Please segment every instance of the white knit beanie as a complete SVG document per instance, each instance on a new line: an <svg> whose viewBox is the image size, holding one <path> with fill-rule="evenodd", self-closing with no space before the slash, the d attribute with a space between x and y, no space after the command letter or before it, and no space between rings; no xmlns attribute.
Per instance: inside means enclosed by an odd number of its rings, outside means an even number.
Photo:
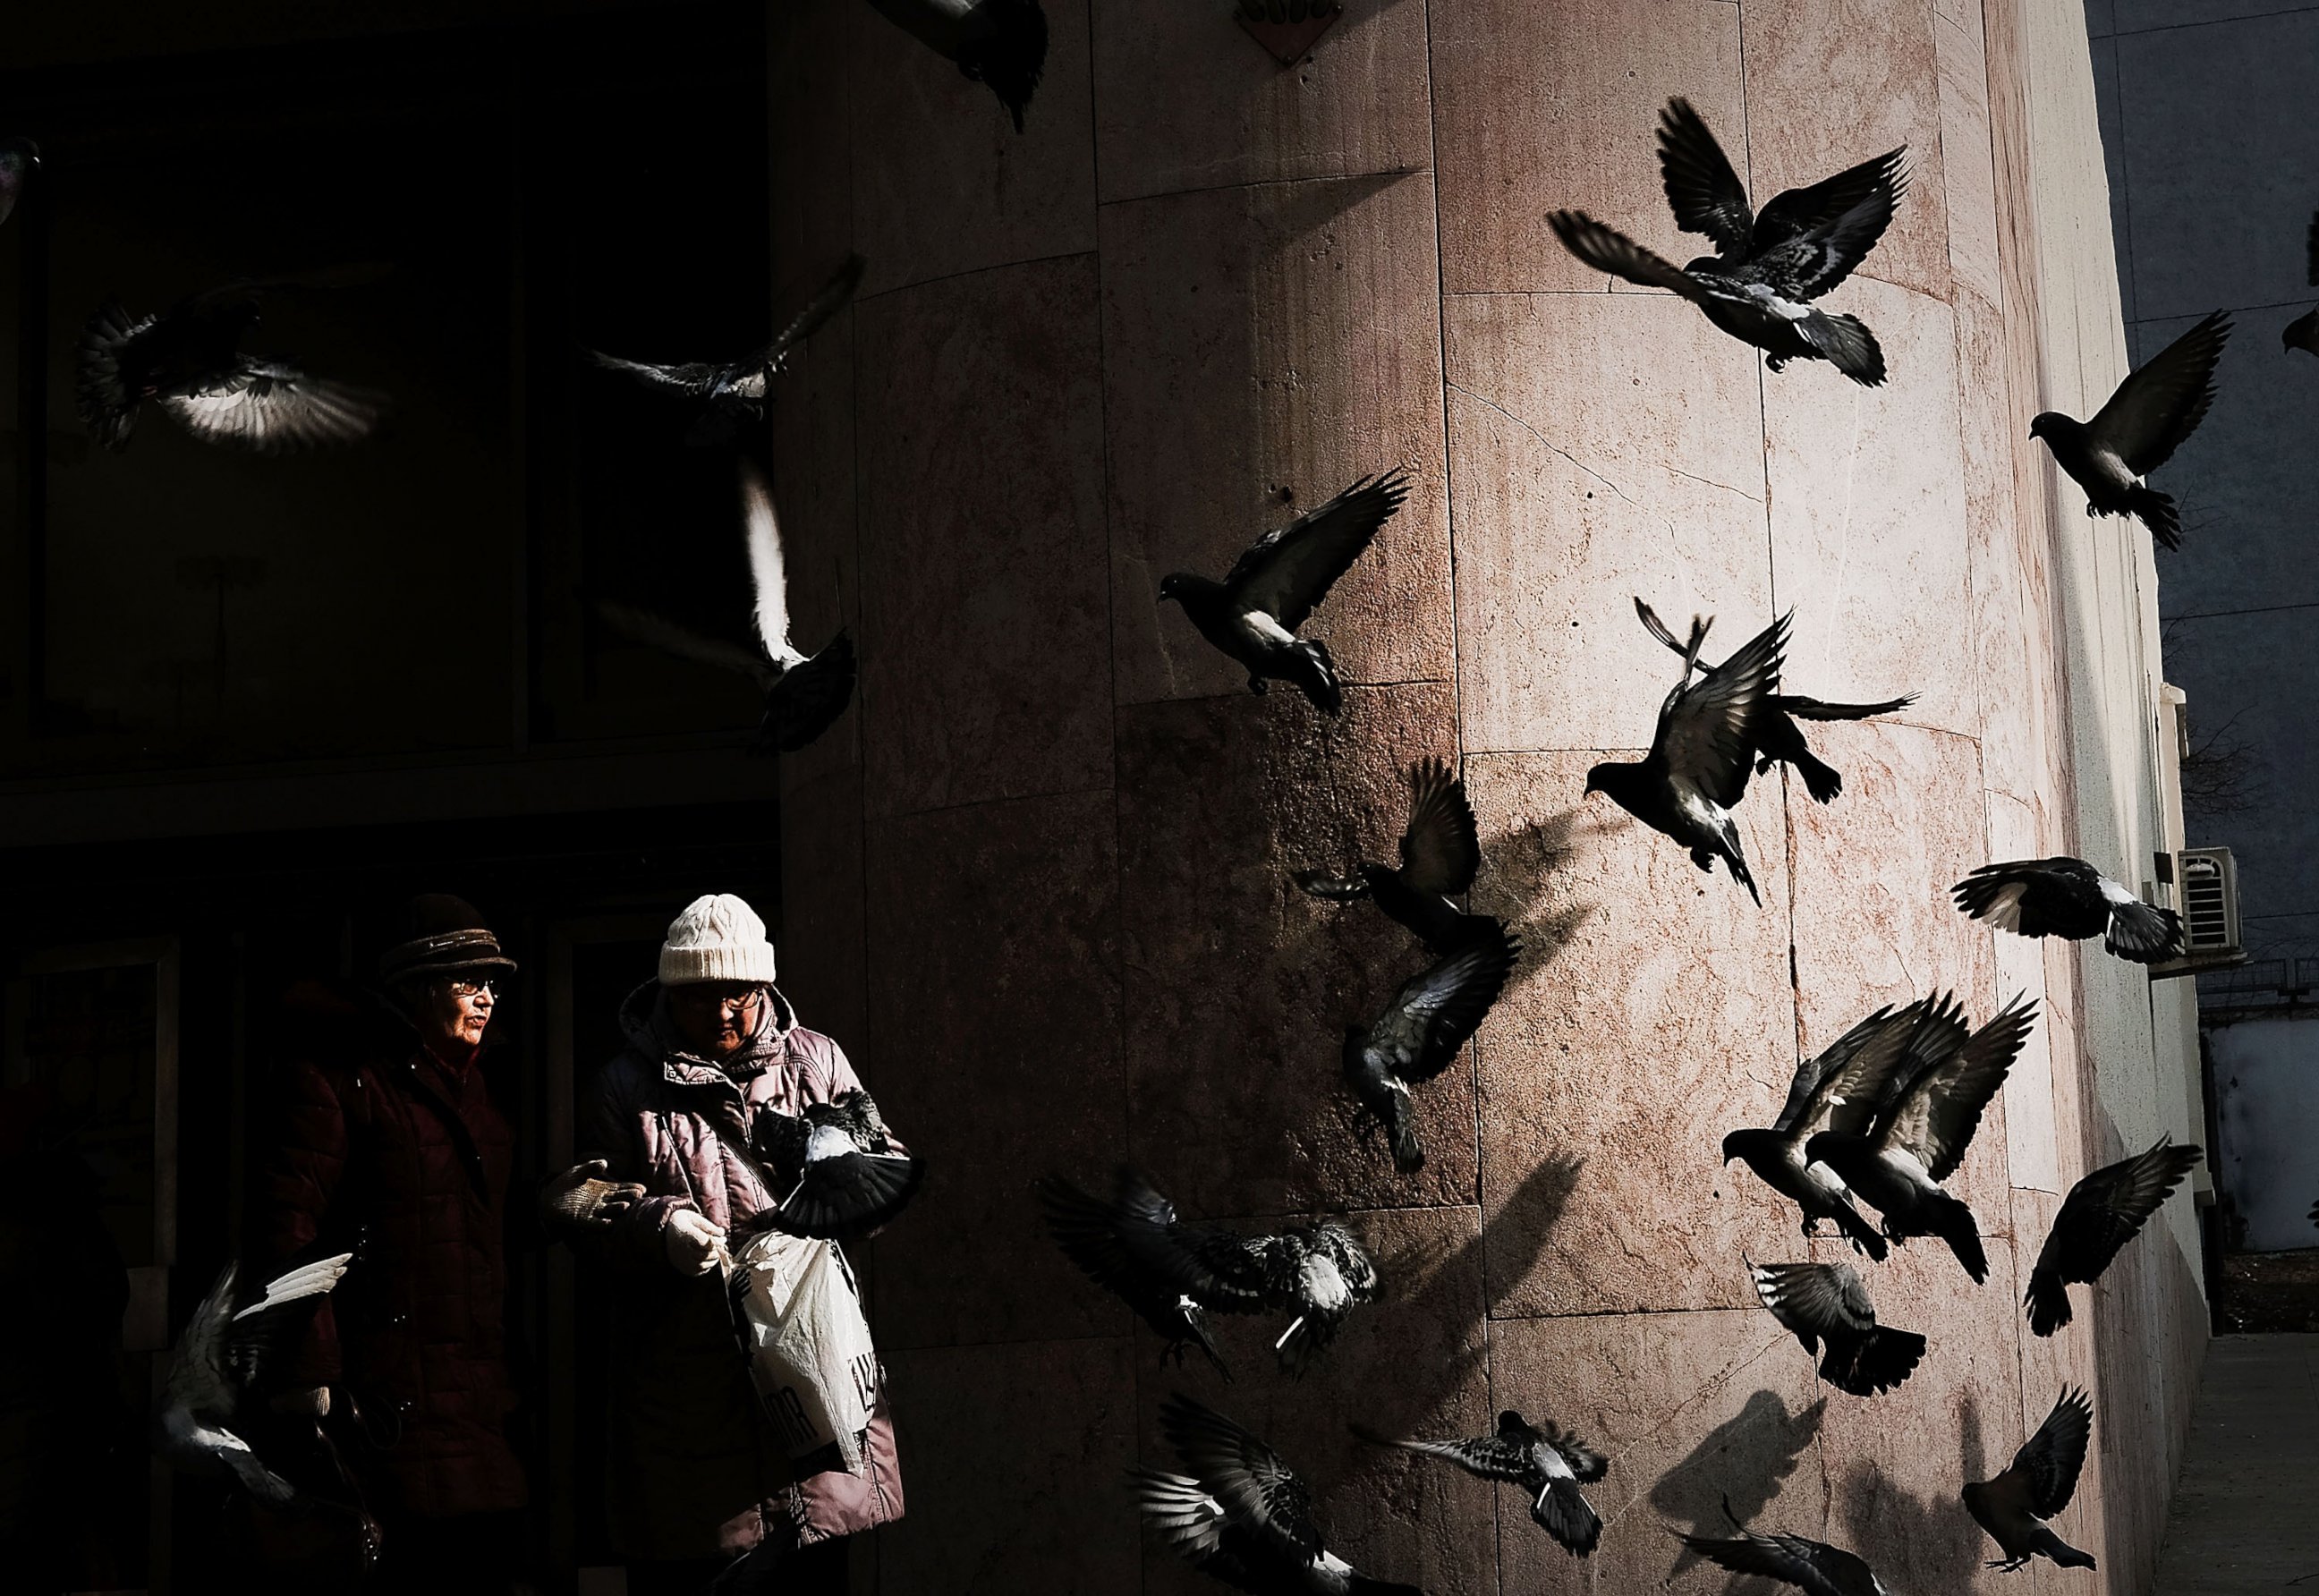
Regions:
<svg viewBox="0 0 2319 1596"><path fill-rule="evenodd" d="M696 898L671 924L658 960L658 981L664 987L718 981L774 982L775 950L766 936L762 920L741 897L728 894L713 894Z"/></svg>

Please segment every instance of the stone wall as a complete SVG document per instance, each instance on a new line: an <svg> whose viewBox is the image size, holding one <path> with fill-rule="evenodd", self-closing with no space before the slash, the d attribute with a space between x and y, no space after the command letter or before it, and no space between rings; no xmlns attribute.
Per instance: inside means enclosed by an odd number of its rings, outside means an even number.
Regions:
<svg viewBox="0 0 2319 1596"><path fill-rule="evenodd" d="M785 981L810 1021L838 1033L933 1174L867 1267L898 1414L911 1512L862 1564L861 1588L886 1592L1193 1591L1201 1582L1140 1535L1120 1472L1165 1458L1153 1412L1179 1386L1250 1422L1314 1480L1332 1546L1366 1571L1440 1592L1724 1589L1664 1533L1743 1519L1859 1547L1902 1590L2036 1589L1990 1573L1956 1486L1999 1467L2069 1379L2096 1390L2098 1458L2061 1530L2103 1558L2071 1591L2144 1591L2204 1327L2186 1224L2157 1225L2054 1343L2026 1337L2019 1286L2067 1182L2182 1117L2179 996L2079 950L1993 939L1947 909L1944 888L1985 859L2083 850L2127 871L2163 839L2155 775L2157 657L2147 543L2056 491L2026 418L2105 392L2123 367L2082 21L2068 0L1355 0L1307 61L1283 72L1214 4L1051 0L1048 74L1018 138L988 95L853 0L793 0L772 10L776 257L803 284L852 246L871 259L861 299L785 378L775 420L777 478L803 638L850 623L864 657L859 710L785 771ZM1908 1384L1871 1402L1831 1392L1752 1295L1742 1259L1832 1258L1751 1176L1716 1166L1720 1134L1774 1114L1794 1063L1872 1007L1945 986L1983 1018L2017 988L2044 993L2046 1016L1955 1183L1986 1224L1992 1278L1976 1291L1938 1247L1915 1245L1870 1276L1883 1317L1934 1341ZM1670 296L1608 286L1553 241L1544 214L1574 204L1674 249L1651 148L1655 113L1675 93L1699 105L1759 198L1907 141L1917 177L1887 239L1833 302L1878 330L1894 377L1864 392L1818 365L1773 374ZM1028 1182L1049 1169L1097 1183L1131 1159L1196 1217L1259 1224L1340 1211L1379 1252L1392 1289L1301 1385L1276 1376L1259 1326L1227 1328L1237 1384L1161 1366L1157 1344L1043 1240ZM1410 760L1457 758L1484 830L1478 906L1519 925L1526 955L1470 1059L1421 1095L1426 1168L1400 1177L1336 1087L1337 1034L1415 965L1379 916L1304 899L1289 870L1389 855ZM1720 651L1792 606L1791 688L1835 699L1920 692L1908 714L1817 734L1847 787L1825 810L1774 775L1740 813L1765 907L1582 789L1588 763L1647 739L1672 661L1633 621L1634 593L1674 617L1714 612ZM1220 572L1259 530L1391 464L1412 472L1411 500L1314 621L1353 684L1335 722L1282 690L1257 699L1155 591L1169 570ZM1555 1416L1610 1452L1600 1552L1574 1563L1490 1486L1358 1447L1346 1420L1431 1435L1479 1433L1501 1406Z"/></svg>

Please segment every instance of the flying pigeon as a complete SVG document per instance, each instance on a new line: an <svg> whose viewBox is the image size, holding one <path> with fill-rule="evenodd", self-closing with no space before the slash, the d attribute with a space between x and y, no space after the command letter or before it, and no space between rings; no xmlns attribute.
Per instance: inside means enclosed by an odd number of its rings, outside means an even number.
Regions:
<svg viewBox="0 0 2319 1596"><path fill-rule="evenodd" d="M1810 1137L1824 1128L1862 1133L1872 1123L1875 1110L1902 1078L1912 1072L1910 1043L1921 1034L1918 1050L1928 1048L1938 1026L1954 1026L1959 1043L1963 1039L1962 1012L1951 996L1910 1005L1896 1013L1888 1005L1869 1015L1817 1056L1798 1064L1786 1101L1773 1128L1733 1131L1722 1141L1723 1160L1741 1159L1773 1189L1796 1203L1803 1213L1802 1234L1814 1235L1822 1219L1832 1219L1854 1248L1880 1263L1888 1254L1887 1243L1858 1212L1844 1182L1826 1165L1808 1160L1804 1150Z"/></svg>
<svg viewBox="0 0 2319 1596"><path fill-rule="evenodd" d="M1580 211L1558 211L1548 221L1571 253L1593 268L1639 284L1665 288L1696 303L1718 329L1766 352L1773 373L1793 359L1825 358L1856 383L1873 387L1886 380L1883 356L1871 330L1854 317L1819 311L1812 303L1843 282L1880 240L1908 182L1904 145L1808 187L1784 192L1754 214L1743 185L1708 127L1686 100L1677 97L1662 113L1657 141L1664 186L1680 230L1707 236L1718 251L1680 267Z"/></svg>
<svg viewBox="0 0 2319 1596"><path fill-rule="evenodd" d="M1683 677L1663 702L1650 750L1645 761L1596 763L1589 771L1585 791L1604 793L1638 819L1686 846L1698 868L1708 870L1718 856L1760 906L1762 897L1746 861L1732 810L1743 797L1752 762L1774 707L1790 616L1782 616L1712 672L1693 683L1691 673L1709 623L1694 620Z"/></svg>
<svg viewBox="0 0 2319 1596"><path fill-rule="evenodd" d="M38 145L29 140L19 137L0 138L0 223L5 223L20 198L32 174L40 168Z"/></svg>
<svg viewBox="0 0 2319 1596"><path fill-rule="evenodd" d="M1047 1177L1035 1185L1051 1234L1069 1258L1096 1283L1123 1299L1166 1342L1162 1356L1182 1365L1187 1348L1196 1345L1226 1381L1232 1377L1210 1337L1205 1316L1209 1312L1255 1312L1266 1304L1265 1270L1245 1240L1228 1232L1196 1230L1178 1222L1174 1205L1132 1170L1122 1169L1108 1204L1055 1177Z"/></svg>
<svg viewBox="0 0 2319 1596"><path fill-rule="evenodd" d="M117 300L107 300L84 328L77 351L77 400L79 415L97 441L112 451L126 448L140 403L149 399L196 439L263 454L359 440L372 433L387 402L381 393L310 375L294 363L242 353L240 340L260 320L259 303L266 293L301 284L242 281L188 296L164 315L132 318Z"/></svg>
<svg viewBox="0 0 2319 1596"><path fill-rule="evenodd" d="M1384 1011L1367 1029L1348 1028L1343 1049L1343 1073L1356 1097L1385 1125L1398 1171L1409 1175L1421 1168L1424 1160L1409 1087L1434 1078L1453 1062L1499 996L1520 951L1519 943L1493 919L1466 943L1404 982Z"/></svg>
<svg viewBox="0 0 2319 1596"><path fill-rule="evenodd" d="M1441 1458L1484 1480L1518 1484L1532 1498L1530 1518L1568 1551L1582 1559L1596 1547L1602 1527L1599 1516L1577 1487L1603 1478L1609 1461L1548 1420L1540 1428L1527 1423L1519 1411L1509 1410L1499 1414L1495 1434L1467 1439L1436 1441L1391 1438L1355 1426L1353 1432L1366 1441Z"/></svg>
<svg viewBox="0 0 2319 1596"><path fill-rule="evenodd" d="M1248 670L1250 692L1264 693L1268 678L1294 683L1321 710L1333 716L1341 707L1341 690L1326 645L1294 635L1407 497L1407 473L1398 469L1357 482L1339 495L1286 526L1268 532L1241 555L1222 583L1187 572L1169 574L1159 586L1160 601L1175 600L1205 639Z"/></svg>
<svg viewBox="0 0 2319 1596"><path fill-rule="evenodd" d="M1466 915L1449 900L1471 888L1480 861L1476 824L1462 782L1444 761L1428 758L1410 767L1411 807L1400 843L1399 868L1363 861L1352 878L1330 877L1315 870L1298 870L1294 878L1307 894L1328 901L1343 902L1366 897L1437 953L1448 953L1470 936L1490 930L1490 917Z"/></svg>
<svg viewBox="0 0 2319 1596"><path fill-rule="evenodd" d="M1184 1560L1217 1581L1258 1596L1423 1596L1418 1587L1367 1578L1325 1549L1312 1514L1313 1489L1268 1446L1236 1423L1178 1393L1161 1404L1160 1423L1189 1475L1138 1467L1128 1471L1143 1518Z"/></svg>
<svg viewBox="0 0 2319 1596"><path fill-rule="evenodd" d="M2075 941L2104 934L2106 951L2143 965L2160 961L2181 951L2182 924L2175 911L2150 906L2080 859L2059 856L2042 860L1996 863L1981 867L1951 889L1957 906L1972 917L1988 920L1999 928L2033 938L2057 935Z"/></svg>
<svg viewBox="0 0 2319 1596"><path fill-rule="evenodd" d="M2088 513L2097 517L2125 515L2140 518L2159 543L2170 550L2181 546L2180 525L2172 498L2146 486L2143 479L2166 463L2200 423L2215 398L2214 373L2232 323L2219 310L2206 317L2124 380L2091 421L2082 423L2062 413L2047 411L2032 418L2030 435L2044 439L2060 468L2088 494Z"/></svg>
<svg viewBox="0 0 2319 1596"><path fill-rule="evenodd" d="M298 1496L295 1487L262 1461L232 1426L244 1399L265 1372L266 1358L289 1315L285 1309L330 1293L348 1267L353 1254L345 1252L289 1270L266 1285L257 1300L235 1310L238 1267L230 1260L182 1333L171 1363L156 1425L155 1448L177 1465L196 1472L233 1475L253 1496L279 1507Z"/></svg>
<svg viewBox="0 0 2319 1596"><path fill-rule="evenodd" d="M1374 1262L1356 1237L1340 1222L1324 1219L1315 1224L1256 1240L1251 1249L1263 1272L1268 1300L1280 1310L1294 1310L1296 1316L1275 1345L1283 1371L1300 1376L1331 1342L1352 1310L1376 1298L1380 1284Z"/></svg>
<svg viewBox="0 0 2319 1596"><path fill-rule="evenodd" d="M2319 310L2314 310L2298 318L2282 330L2282 343L2287 349L2301 349L2319 356ZM2307 278L2311 286L2319 287L2319 213L2314 213L2306 236ZM5 220L5 212L0 212L0 220Z"/></svg>
<svg viewBox="0 0 2319 1596"><path fill-rule="evenodd" d="M1678 1533L1678 1538L1697 1554L1734 1573L1757 1575L1801 1589L1809 1596L1890 1596L1867 1563L1853 1553L1800 1536L1760 1534L1743 1530L1737 1537L1721 1538Z"/></svg>
<svg viewBox="0 0 2319 1596"><path fill-rule="evenodd" d="M1039 0L871 0L873 6L893 23L957 67L967 78L986 83L1008 113L1017 134L1024 131L1024 112L1041 80L1049 43L1048 23Z"/></svg>
<svg viewBox="0 0 2319 1596"><path fill-rule="evenodd" d="M784 553L770 489L753 465L744 460L740 468L746 537L754 600L755 648L705 636L656 614L609 600L599 601L598 610L611 626L634 640L696 663L729 670L751 678L764 694L764 709L750 751L797 753L817 738L849 705L856 680L856 659L850 636L842 629L817 654L804 654L790 641Z"/></svg>
<svg viewBox="0 0 2319 1596"><path fill-rule="evenodd" d="M2073 1319L2066 1285L2095 1282L2204 1155L2197 1144L2170 1146L2164 1136L2146 1151L2089 1173L2074 1185L2064 1200L2032 1269L2026 1298L2031 1329L2038 1337L2049 1337Z"/></svg>
<svg viewBox="0 0 2319 1596"><path fill-rule="evenodd" d="M1898 1242L1914 1236L1938 1236L1948 1244L1976 1285L1986 1279L1988 1266L1972 1209L1940 1186L1960 1166L1986 1106L1999 1089L2035 1020L2036 1002L2024 994L1954 1049L1943 1043L1880 1105L1869 1132L1823 1131L1806 1141L1805 1159L1827 1164L1861 1198L1879 1209L1886 1238Z"/></svg>
<svg viewBox="0 0 2319 1596"><path fill-rule="evenodd" d="M923 1161L899 1150L870 1095L854 1088L825 1104L808 1104L796 1117L762 1107L755 1115L754 1136L759 1155L782 1177L796 1182L777 1209L779 1225L795 1235L840 1239L876 1229L893 1219L913 1196L924 1175Z"/></svg>
<svg viewBox="0 0 2319 1596"><path fill-rule="evenodd" d="M1755 771L1760 776L1774 762L1783 762L1797 770L1813 800L1825 805L1841 793L1842 775L1812 754L1796 721L1859 720L1903 709L1917 700L1914 693L1872 704L1830 703L1799 695L1775 695L1763 724L1763 738L1755 747ZM1655 636L1679 654L1688 650L1639 596L1634 600L1639 618ZM1702 674L1712 676L1716 668L1699 662Z"/></svg>
<svg viewBox="0 0 2319 1596"><path fill-rule="evenodd" d="M1990 1562L1986 1566L2007 1572L2019 1570L2038 1554L2062 1567L2096 1568L2096 1558L2064 1543L2045 1523L2066 1509L2075 1491L2088 1447L2092 1415L2090 1403L2082 1389L2066 1388L2037 1431L2017 1452L2009 1466L1992 1481L1965 1483L1962 1493L1966 1509L2004 1551L2007 1558Z"/></svg>
<svg viewBox="0 0 2319 1596"><path fill-rule="evenodd" d="M630 377L654 392L699 407L699 416L687 439L693 444L715 444L734 437L744 423L762 421L771 379L783 372L789 356L852 300L866 268L864 257L850 256L766 347L731 361L660 365L627 360L591 349L585 352L599 367Z"/></svg>
<svg viewBox="0 0 2319 1596"><path fill-rule="evenodd" d="M1820 1355L1819 1373L1830 1384L1853 1395L1869 1397L1897 1387L1911 1375L1926 1350L1926 1339L1922 1334L1880 1326L1865 1286L1849 1263L1749 1266L1759 1297L1779 1322L1795 1335L1809 1354Z"/></svg>

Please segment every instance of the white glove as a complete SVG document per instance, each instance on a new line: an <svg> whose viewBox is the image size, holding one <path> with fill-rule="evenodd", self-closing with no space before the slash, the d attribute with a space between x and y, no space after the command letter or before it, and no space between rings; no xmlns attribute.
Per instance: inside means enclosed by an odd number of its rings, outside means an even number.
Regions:
<svg viewBox="0 0 2319 1596"><path fill-rule="evenodd" d="M730 1258L725 1248L726 1231L694 1209L674 1209L663 1228L664 1247L670 1264L681 1274L690 1276L705 1275L720 1264L730 1268Z"/></svg>

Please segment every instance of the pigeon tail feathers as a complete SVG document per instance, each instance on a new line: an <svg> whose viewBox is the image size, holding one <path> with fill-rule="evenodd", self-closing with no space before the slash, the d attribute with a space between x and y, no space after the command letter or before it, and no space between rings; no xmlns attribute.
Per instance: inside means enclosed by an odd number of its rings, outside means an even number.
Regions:
<svg viewBox="0 0 2319 1596"><path fill-rule="evenodd" d="M2112 906L2105 949L2114 955L2138 963L2153 963L2179 951L2183 925L2178 914L2137 900Z"/></svg>
<svg viewBox="0 0 2319 1596"><path fill-rule="evenodd" d="M1809 796L1818 803L1826 805L1840 795L1842 789L1841 774L1806 750L1800 750L1789 762L1803 780Z"/></svg>
<svg viewBox="0 0 2319 1596"><path fill-rule="evenodd" d="M1932 1207L1933 1231L1947 1244L1977 1285L1986 1281L1990 1267L1979 1236L1977 1222L1967 1204L1943 1194Z"/></svg>
<svg viewBox="0 0 2319 1596"><path fill-rule="evenodd" d="M1299 639L1288 652L1284 674L1318 708L1332 717L1340 711L1343 695L1331 655L1323 643L1311 639Z"/></svg>
<svg viewBox="0 0 2319 1596"><path fill-rule="evenodd" d="M1816 311L1796 325L1800 337L1841 373L1863 386L1877 387L1886 381L1886 365L1878 341L1863 322L1848 314L1833 314Z"/></svg>
<svg viewBox="0 0 2319 1596"><path fill-rule="evenodd" d="M151 318L133 320L118 300L106 300L86 324L79 339L76 399L79 416L101 446L114 452L126 447L134 422L138 399L128 392L121 375L120 353L130 339L151 323Z"/></svg>
<svg viewBox="0 0 2319 1596"><path fill-rule="evenodd" d="M1386 1117L1386 1123L1396 1169L1405 1175L1416 1173L1423 1168L1424 1155L1418 1133L1412 1107L1403 1094L1394 1093L1389 1100Z"/></svg>
<svg viewBox="0 0 2319 1596"><path fill-rule="evenodd" d="M2168 494L2138 484L2125 494L2125 511L2141 519L2148 528L2158 544L2170 550L2179 550L2181 546L2180 524L2173 499Z"/></svg>
<svg viewBox="0 0 2319 1596"><path fill-rule="evenodd" d="M1889 1247L1886 1241L1848 1200L1836 1204L1834 1217L1838 1229L1860 1250L1873 1261L1883 1262L1889 1255Z"/></svg>
<svg viewBox="0 0 2319 1596"><path fill-rule="evenodd" d="M2033 1271L2025 1298L2033 1333L2041 1338L2050 1337L2072 1321L2073 1314L2065 1283L2056 1271L2040 1267Z"/></svg>
<svg viewBox="0 0 2319 1596"><path fill-rule="evenodd" d="M2071 1546L2047 1528L2041 1526L2039 1537L2035 1548L2058 1566L2094 1570L2098 1565L2093 1556Z"/></svg>
<svg viewBox="0 0 2319 1596"><path fill-rule="evenodd" d="M1602 1528L1601 1519L1572 1479L1555 1479L1530 1509L1530 1517L1569 1552L1582 1558L1589 1555L1598 1544Z"/></svg>

